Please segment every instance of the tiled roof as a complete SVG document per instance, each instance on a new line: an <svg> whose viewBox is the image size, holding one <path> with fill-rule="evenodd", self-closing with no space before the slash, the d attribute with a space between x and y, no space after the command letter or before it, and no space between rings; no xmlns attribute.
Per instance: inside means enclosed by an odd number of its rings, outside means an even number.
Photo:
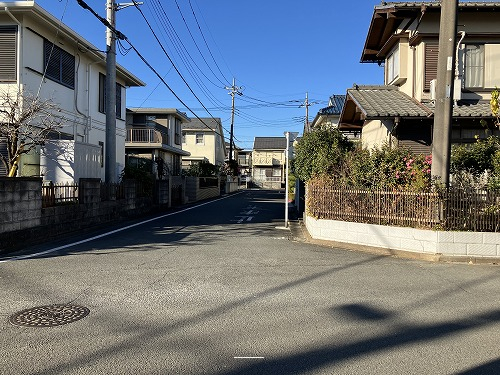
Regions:
<svg viewBox="0 0 500 375"><path fill-rule="evenodd" d="M254 145L253 149L256 150L286 150L286 137L255 137L254 141Z"/></svg>
<svg viewBox="0 0 500 375"><path fill-rule="evenodd" d="M492 114L489 101L485 100L460 100L453 108L453 117L478 117L476 118L492 117ZM424 104L434 111L436 105L432 102L427 102L422 104Z"/></svg>
<svg viewBox="0 0 500 375"><path fill-rule="evenodd" d="M322 115L340 115L346 99L346 95L333 95L330 97L330 101L331 105L328 106L319 110L319 114Z"/></svg>
<svg viewBox="0 0 500 375"><path fill-rule="evenodd" d="M433 113L425 106L399 90L396 86L356 86L347 90L348 95L356 104L359 109L364 113L366 117L376 118L385 117L427 117Z"/></svg>
<svg viewBox="0 0 500 375"><path fill-rule="evenodd" d="M221 119L219 118L202 118L200 119L204 121L203 122L201 121L197 118L192 118L190 122L188 123L182 124L182 130L203 130L208 131L210 130L215 131L219 131L219 130L221 126Z"/></svg>

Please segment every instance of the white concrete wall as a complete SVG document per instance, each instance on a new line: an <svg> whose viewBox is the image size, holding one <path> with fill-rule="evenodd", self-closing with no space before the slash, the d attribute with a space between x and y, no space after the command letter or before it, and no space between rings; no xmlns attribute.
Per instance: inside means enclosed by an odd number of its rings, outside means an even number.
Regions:
<svg viewBox="0 0 500 375"><path fill-rule="evenodd" d="M426 254L439 254L451 256L488 257L500 257L500 233L478 232L455 232L424 230L411 228L378 225L329 220L317 220L305 214L304 219L307 229L312 238L380 248Z"/></svg>

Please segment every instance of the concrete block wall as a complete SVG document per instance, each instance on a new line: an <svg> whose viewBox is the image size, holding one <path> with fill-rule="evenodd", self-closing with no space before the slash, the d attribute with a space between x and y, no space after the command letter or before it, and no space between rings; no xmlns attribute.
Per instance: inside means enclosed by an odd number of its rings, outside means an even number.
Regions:
<svg viewBox="0 0 500 375"><path fill-rule="evenodd" d="M42 195L41 186L42 182L40 178L0 178L0 233L21 230L39 225L41 221Z"/></svg>
<svg viewBox="0 0 500 375"><path fill-rule="evenodd" d="M500 233L474 232L452 232L425 230L401 227L386 226L330 220L318 220L309 216L305 215L304 220L307 229L312 238L381 248L426 254L440 254L450 256L485 257L500 257Z"/></svg>

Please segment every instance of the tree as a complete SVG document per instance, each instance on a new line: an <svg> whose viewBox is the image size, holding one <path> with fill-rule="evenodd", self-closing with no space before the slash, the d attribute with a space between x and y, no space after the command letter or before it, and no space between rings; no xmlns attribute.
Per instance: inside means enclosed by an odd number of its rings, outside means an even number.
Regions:
<svg viewBox="0 0 500 375"><path fill-rule="evenodd" d="M320 128L303 135L295 148L295 156L292 165L294 175L304 181L306 181L315 176L324 174L335 175L340 172L342 162L345 155L349 150L353 149L354 145L342 134L336 129Z"/></svg>
<svg viewBox="0 0 500 375"><path fill-rule="evenodd" d="M492 113L496 118L496 124L499 128L500 126L500 93L496 87L491 94L490 107Z"/></svg>
<svg viewBox="0 0 500 375"><path fill-rule="evenodd" d="M0 95L0 142L6 142L7 150L6 156L0 153L0 159L8 171L8 176L13 177L16 175L20 159L23 154L27 154L38 146L44 146L49 140L51 135L59 132L62 126L62 118L56 114L60 112L59 107L50 100L43 100L30 94L20 91L13 93L7 91Z"/></svg>
<svg viewBox="0 0 500 375"><path fill-rule="evenodd" d="M188 176L203 177L210 177L217 176L219 172L219 167L218 167L207 161L200 161L189 166L189 168L183 172Z"/></svg>

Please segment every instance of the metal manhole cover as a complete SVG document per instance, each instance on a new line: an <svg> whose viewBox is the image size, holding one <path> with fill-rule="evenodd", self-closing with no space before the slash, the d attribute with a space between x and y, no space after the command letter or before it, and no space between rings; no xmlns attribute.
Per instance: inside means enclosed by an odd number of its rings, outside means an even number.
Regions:
<svg viewBox="0 0 500 375"><path fill-rule="evenodd" d="M54 304L56 305L41 306L28 309L13 314L9 319L11 323L18 326L39 327L52 327L67 324L81 319L88 315L90 311L88 308L76 305L60 304Z"/></svg>

